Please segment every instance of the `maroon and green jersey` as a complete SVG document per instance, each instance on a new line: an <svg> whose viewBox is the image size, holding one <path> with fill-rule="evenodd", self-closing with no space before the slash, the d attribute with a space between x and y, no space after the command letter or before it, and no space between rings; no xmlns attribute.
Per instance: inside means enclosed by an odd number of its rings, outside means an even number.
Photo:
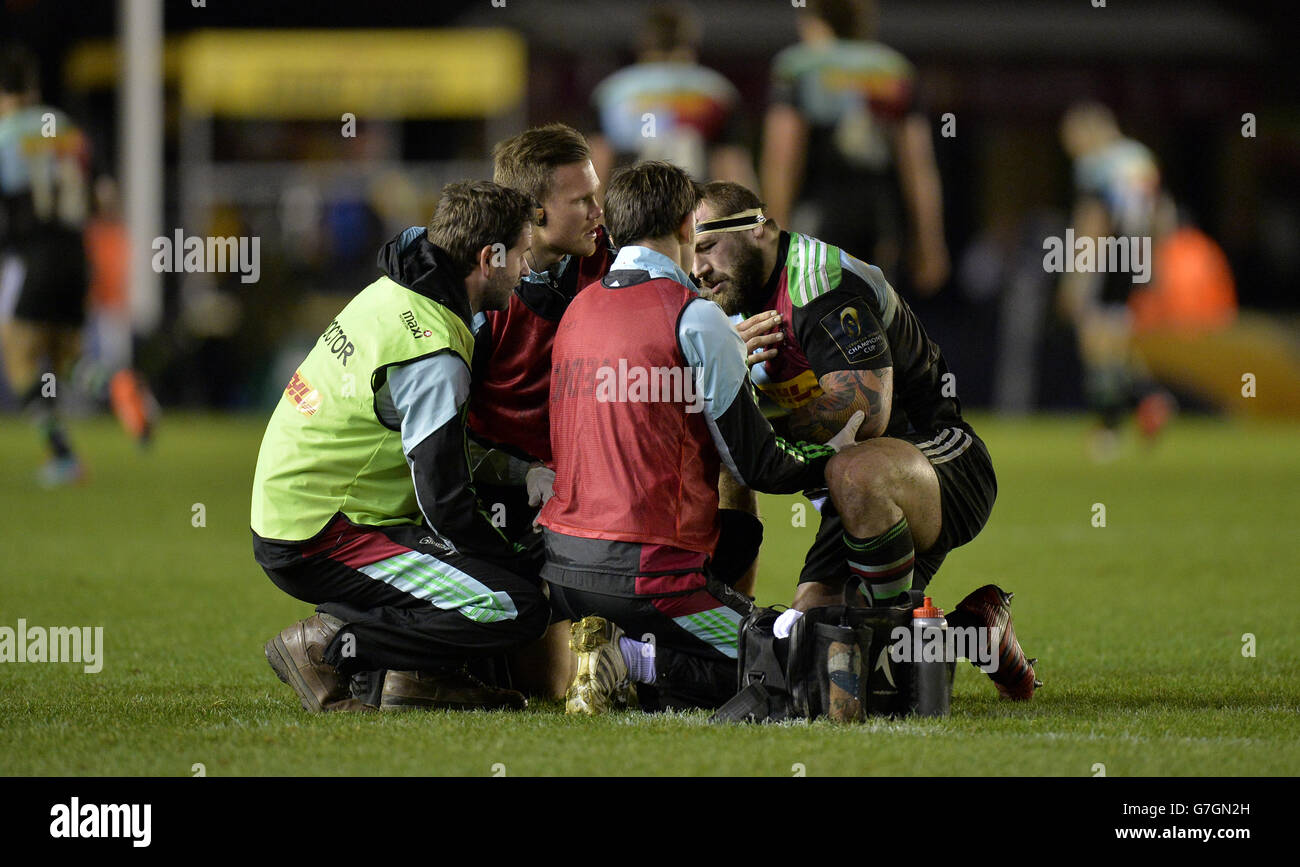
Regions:
<svg viewBox="0 0 1300 867"><path fill-rule="evenodd" d="M474 385L468 412L468 426L475 439L486 445L501 448L517 457L552 461L549 431L549 403L552 347L561 318L579 291L607 274L615 253L604 226L599 227L595 253L587 257L565 256L552 272L533 273L516 287L505 310L487 312L475 320Z"/></svg>
<svg viewBox="0 0 1300 867"><path fill-rule="evenodd" d="M797 233L781 232L777 263L764 289L761 309L744 311L746 317L769 309L781 312L784 338L775 357L751 368L751 381L784 412L804 405L823 394L818 380L830 371L893 369L893 401L886 436L935 430L962 420L952 378L938 346L928 338L920 322L878 269L821 240Z"/></svg>
<svg viewBox="0 0 1300 867"><path fill-rule="evenodd" d="M915 111L915 69L901 54L877 42L839 39L821 43L801 43L783 50L773 60L770 102L794 108L807 124L806 165L796 203L797 222L817 236L875 257L878 245L899 246L905 242L905 215L893 134L900 120Z"/></svg>

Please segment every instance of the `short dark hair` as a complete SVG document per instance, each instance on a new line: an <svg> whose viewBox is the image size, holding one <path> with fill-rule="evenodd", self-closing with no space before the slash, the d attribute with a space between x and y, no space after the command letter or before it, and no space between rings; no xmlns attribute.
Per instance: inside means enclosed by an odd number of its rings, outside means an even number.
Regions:
<svg viewBox="0 0 1300 867"><path fill-rule="evenodd" d="M589 160L592 155L586 139L576 130L562 123L553 123L530 129L497 144L493 150L494 182L524 192L540 204L545 202L551 191L552 173L556 167Z"/></svg>
<svg viewBox="0 0 1300 867"><path fill-rule="evenodd" d="M39 87L39 77L36 59L28 49L18 44L9 44L0 49L0 92L8 94L23 95L37 91Z"/></svg>
<svg viewBox="0 0 1300 867"><path fill-rule="evenodd" d="M463 181L446 184L442 190L427 231L429 241L443 250L457 268L457 279L463 279L477 267L479 253L485 247L499 242L513 248L525 226L534 220L534 202L522 192L488 181Z"/></svg>
<svg viewBox="0 0 1300 867"><path fill-rule="evenodd" d="M822 19L839 39L868 39L874 37L876 9L872 0L808 0L807 13Z"/></svg>
<svg viewBox="0 0 1300 867"><path fill-rule="evenodd" d="M690 8L680 3L658 3L650 9L643 22L639 39L639 49L644 52L669 53L679 48L698 49L701 37L701 30L697 18Z"/></svg>
<svg viewBox="0 0 1300 867"><path fill-rule="evenodd" d="M711 181L702 187L702 200L708 203L713 217L718 218L741 212L767 206L752 190L738 183L727 181Z"/></svg>
<svg viewBox="0 0 1300 867"><path fill-rule="evenodd" d="M673 234L685 217L693 212L701 198L703 188L683 169L665 161L645 161L615 173L606 192L605 212L606 226L614 242L621 246L641 240L665 237Z"/></svg>

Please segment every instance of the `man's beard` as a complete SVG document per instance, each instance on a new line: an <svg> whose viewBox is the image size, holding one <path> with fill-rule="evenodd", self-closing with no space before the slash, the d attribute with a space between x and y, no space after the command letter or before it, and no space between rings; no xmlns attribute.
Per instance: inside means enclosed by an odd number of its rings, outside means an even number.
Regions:
<svg viewBox="0 0 1300 867"><path fill-rule="evenodd" d="M745 311L750 299L757 295L762 286L766 276L762 272L762 253L760 247L746 245L736 261L730 276L724 287L709 297L729 316L751 311Z"/></svg>
<svg viewBox="0 0 1300 867"><path fill-rule="evenodd" d="M508 269L503 268L494 272L491 279L490 288L484 309L498 311L506 309L514 289L517 284L516 280L508 276Z"/></svg>

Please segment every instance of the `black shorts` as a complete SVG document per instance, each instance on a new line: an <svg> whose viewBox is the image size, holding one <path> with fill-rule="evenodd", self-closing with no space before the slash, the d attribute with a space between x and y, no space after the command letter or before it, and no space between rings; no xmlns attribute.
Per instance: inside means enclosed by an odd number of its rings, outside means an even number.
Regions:
<svg viewBox="0 0 1300 867"><path fill-rule="evenodd" d="M1099 291L1099 303L1104 307L1118 306L1125 307L1135 288L1133 274L1126 272L1107 272L1102 275L1102 281Z"/></svg>
<svg viewBox="0 0 1300 867"><path fill-rule="evenodd" d="M83 241L79 233L49 233L24 243L21 250L5 259L6 280L17 279L16 298L12 312L13 319L36 323L78 327L85 322L85 306L88 289L88 272ZM16 291L6 286L6 292Z"/></svg>
<svg viewBox="0 0 1300 867"><path fill-rule="evenodd" d="M990 456L984 443L965 422L936 432L906 434L896 437L916 445L930 461L939 482L941 509L941 529L934 545L925 552L918 552L913 574L913 589L925 589L950 550L970 542L981 530L989 518L997 494L997 484ZM840 586L848 575L842 542L843 524L832 503L827 499L821 510L822 520L800 576L800 582L820 581Z"/></svg>

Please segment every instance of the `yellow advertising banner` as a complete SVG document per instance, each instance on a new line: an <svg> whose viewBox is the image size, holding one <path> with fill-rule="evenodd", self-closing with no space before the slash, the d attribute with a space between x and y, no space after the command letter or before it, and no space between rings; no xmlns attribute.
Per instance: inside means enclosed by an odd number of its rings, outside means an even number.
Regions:
<svg viewBox="0 0 1300 867"><path fill-rule="evenodd" d="M489 117L517 108L525 96L526 44L518 33L499 29L450 29L442 30L205 30L186 38L178 51L180 92L183 108L191 113L238 117L336 119L348 111L360 117L412 118Z"/></svg>

